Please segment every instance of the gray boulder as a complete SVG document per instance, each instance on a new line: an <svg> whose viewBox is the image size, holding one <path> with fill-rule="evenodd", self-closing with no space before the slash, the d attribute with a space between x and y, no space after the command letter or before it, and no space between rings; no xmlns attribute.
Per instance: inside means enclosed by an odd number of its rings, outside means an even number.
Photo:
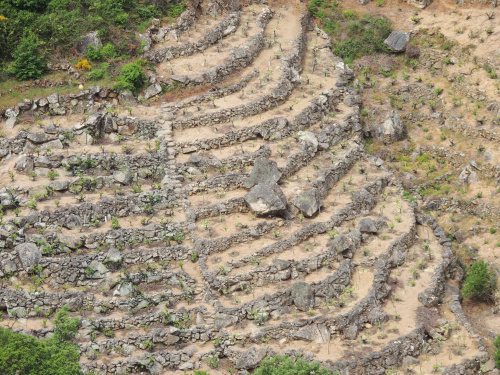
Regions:
<svg viewBox="0 0 500 375"><path fill-rule="evenodd" d="M15 169L19 172L31 173L33 171L34 167L34 163L33 158L29 157L25 155L21 155L15 163Z"/></svg>
<svg viewBox="0 0 500 375"><path fill-rule="evenodd" d="M5 188L1 189L0 190L0 206L7 209L15 208L18 204L17 200L10 190L8 190Z"/></svg>
<svg viewBox="0 0 500 375"><path fill-rule="evenodd" d="M39 263L42 257L41 251L35 244L30 242L26 242L18 245L15 247L15 251L16 251L20 259L22 265L25 270L28 270Z"/></svg>
<svg viewBox="0 0 500 375"><path fill-rule="evenodd" d="M258 184L270 184L277 183L281 177L282 173L278 168L276 162L262 157L260 157L255 160L253 169L248 178L243 185L247 188L251 188Z"/></svg>
<svg viewBox="0 0 500 375"><path fill-rule="evenodd" d="M113 293L113 296L122 296L120 297L129 296L133 291L133 284L127 281L123 281L125 282L120 283Z"/></svg>
<svg viewBox="0 0 500 375"><path fill-rule="evenodd" d="M59 192L68 190L70 184L69 181L65 180L61 180L57 181L53 181L49 184L50 188L54 190Z"/></svg>
<svg viewBox="0 0 500 375"><path fill-rule="evenodd" d="M406 137L406 128L401 120L398 112L393 110L389 114L383 123L373 128L373 135L377 138L385 142L393 142L401 140Z"/></svg>
<svg viewBox="0 0 500 375"><path fill-rule="evenodd" d="M302 214L306 217L311 217L315 215L319 211L321 204L319 193L316 188L312 188L303 192L298 195L292 200L292 204L299 209Z"/></svg>
<svg viewBox="0 0 500 375"><path fill-rule="evenodd" d="M236 357L235 362L235 368L240 369L249 370L257 367L262 360L263 360L267 353L267 349L257 349L253 347L248 350L244 352L240 352Z"/></svg>
<svg viewBox="0 0 500 375"><path fill-rule="evenodd" d="M245 197L245 201L253 212L260 216L282 216L286 211L287 205L286 198L279 186L275 183L271 184L259 184L253 187Z"/></svg>
<svg viewBox="0 0 500 375"><path fill-rule="evenodd" d="M49 137L48 135L43 132L37 132L33 133L28 133L27 138L27 139L33 143L38 144L44 143L54 139L53 137Z"/></svg>
<svg viewBox="0 0 500 375"><path fill-rule="evenodd" d="M375 234L379 231L376 223L373 219L369 218L364 218L360 220L359 225L359 229L361 233L366 233Z"/></svg>
<svg viewBox="0 0 500 375"><path fill-rule="evenodd" d="M392 31L388 37L384 40L384 44L393 52L403 52L405 51L408 44L410 38L410 34L406 32L398 31Z"/></svg>
<svg viewBox="0 0 500 375"><path fill-rule="evenodd" d="M119 183L123 185L127 185L131 183L132 181L132 174L130 170L131 169L126 168L125 169L118 171L116 171L113 175L114 180Z"/></svg>
<svg viewBox="0 0 500 375"><path fill-rule="evenodd" d="M86 52L89 47L98 48L102 47L102 42L98 36L97 30L92 32L90 32L83 37L80 41L77 46L77 52L82 53Z"/></svg>
<svg viewBox="0 0 500 375"><path fill-rule="evenodd" d="M295 306L302 311L307 311L314 307L314 291L312 287L308 283L300 281L294 284L291 289L291 297Z"/></svg>
<svg viewBox="0 0 500 375"><path fill-rule="evenodd" d="M161 93L162 92L162 88L160 84L156 83L151 85L145 90L144 94L144 98L147 99L148 99L157 95Z"/></svg>

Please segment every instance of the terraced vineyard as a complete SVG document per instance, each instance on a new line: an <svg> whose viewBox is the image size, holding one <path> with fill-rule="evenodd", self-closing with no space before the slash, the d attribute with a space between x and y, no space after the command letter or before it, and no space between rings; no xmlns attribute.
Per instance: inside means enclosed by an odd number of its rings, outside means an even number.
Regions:
<svg viewBox="0 0 500 375"><path fill-rule="evenodd" d="M83 322L77 336L84 371L100 374L130 373L179 374L201 369L213 374L248 373L269 355L282 354L303 356L341 374L379 374L414 373L477 374L485 355L485 344L463 314L457 283L462 274L445 233L433 218L420 212L402 196L402 185L381 160L365 153L360 116L360 98L353 85L353 73L331 50L329 37L312 23L304 3L271 1L266 5L251 3L235 9L214 6L212 2L188 9L173 26L155 26L148 30L150 48L144 55L157 67L146 93L167 87L167 93L142 101L104 89L87 90L79 94L29 101L5 113L0 144L1 203L4 213L0 234L0 300L1 324L42 338L52 332L51 315L65 304Z"/></svg>

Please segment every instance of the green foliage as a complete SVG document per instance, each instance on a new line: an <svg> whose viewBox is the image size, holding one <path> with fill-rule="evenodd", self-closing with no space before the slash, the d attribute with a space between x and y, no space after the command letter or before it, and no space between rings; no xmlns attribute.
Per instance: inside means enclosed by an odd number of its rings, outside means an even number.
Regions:
<svg viewBox="0 0 500 375"><path fill-rule="evenodd" d="M332 371L321 367L319 363L313 362L309 362L301 358L293 358L286 356L281 356L277 356L269 357L262 361L259 367L255 370L254 375L288 375L292 374L297 375L335 375Z"/></svg>
<svg viewBox="0 0 500 375"><path fill-rule="evenodd" d="M91 46L87 49L86 54L87 58L94 61L100 61L104 60L107 61L112 59L118 56L118 52L116 50L115 46L111 43L107 43L100 48L96 48Z"/></svg>
<svg viewBox="0 0 500 375"><path fill-rule="evenodd" d="M105 78L108 72L109 68L109 64L107 63L101 63L90 71L87 76L91 80L97 81L102 79Z"/></svg>
<svg viewBox="0 0 500 375"><path fill-rule="evenodd" d="M495 350L494 354L495 366L496 368L500 368L500 335L497 335L494 344Z"/></svg>
<svg viewBox="0 0 500 375"><path fill-rule="evenodd" d="M43 74L46 69L46 61L41 48L43 44L37 35L30 31L27 31L20 41L13 54L14 60L11 67L12 74L18 79L23 80L40 78L39 77Z"/></svg>
<svg viewBox="0 0 500 375"><path fill-rule="evenodd" d="M119 90L128 90L136 92L143 86L146 80L146 77L143 71L142 64L141 60L137 60L137 61L126 64L122 66L120 73L117 79L117 83L115 88Z"/></svg>
<svg viewBox="0 0 500 375"><path fill-rule="evenodd" d="M360 15L351 10L339 11L339 5L336 1L324 0L309 0L309 9L313 16L319 19L324 30L331 36L334 52L339 56L343 58L346 63L351 63L359 57L377 52L385 52L387 49L383 42L391 31L391 25L388 19L382 17L366 15Z"/></svg>
<svg viewBox="0 0 500 375"><path fill-rule="evenodd" d="M2 18L0 22L0 63L13 61L14 57L14 52L26 33L32 33L39 37L53 56L68 55L87 33L96 31L105 45L98 51L91 51L87 57L95 61L106 61L119 55L137 55L140 51L141 43L137 32L146 28L151 18L164 16L177 17L185 8L184 3L179 1L157 0L140 1L136 0L0 0L0 14ZM41 74L37 69L37 75Z"/></svg>
<svg viewBox="0 0 500 375"><path fill-rule="evenodd" d="M57 313L55 317L54 324L54 338L61 342L73 340L80 326L81 321L78 317L72 318L69 314L68 308L64 305Z"/></svg>
<svg viewBox="0 0 500 375"><path fill-rule="evenodd" d="M492 300L496 289L496 276L485 261L475 261L470 267L467 272L461 291L464 298L487 302Z"/></svg>
<svg viewBox="0 0 500 375"><path fill-rule="evenodd" d="M78 375L82 374L79 363L79 351L77 346L67 342L61 342L54 338L40 340L28 335L20 334L4 328L0 328L0 374L5 375Z"/></svg>

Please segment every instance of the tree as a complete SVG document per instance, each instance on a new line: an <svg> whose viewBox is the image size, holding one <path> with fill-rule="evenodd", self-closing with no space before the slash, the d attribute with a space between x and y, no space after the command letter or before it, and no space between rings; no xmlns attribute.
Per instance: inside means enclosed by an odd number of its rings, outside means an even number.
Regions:
<svg viewBox="0 0 500 375"><path fill-rule="evenodd" d="M54 338L40 340L34 337L14 332L8 329L0 328L0 374L5 375L81 375L82 373L79 363L79 351L77 346L71 343L58 341Z"/></svg>
<svg viewBox="0 0 500 375"><path fill-rule="evenodd" d="M470 267L468 271L462 287L462 295L464 298L487 302L492 301L496 288L496 276L485 261L475 261Z"/></svg>
<svg viewBox="0 0 500 375"><path fill-rule="evenodd" d="M43 44L36 34L31 31L27 31L23 36L13 54L14 60L12 64L11 70L15 77L21 80L35 79L40 77L46 69L46 60L41 48Z"/></svg>

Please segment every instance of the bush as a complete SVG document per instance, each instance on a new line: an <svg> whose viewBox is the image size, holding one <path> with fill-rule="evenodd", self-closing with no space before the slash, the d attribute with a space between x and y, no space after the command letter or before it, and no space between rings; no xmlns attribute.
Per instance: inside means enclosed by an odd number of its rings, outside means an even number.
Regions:
<svg viewBox="0 0 500 375"><path fill-rule="evenodd" d="M28 335L20 334L4 328L0 328L0 374L5 375L82 375L79 363L79 350L77 346L73 344L59 341L54 338L40 340Z"/></svg>
<svg viewBox="0 0 500 375"><path fill-rule="evenodd" d="M346 63L351 63L356 59L364 55L371 54L377 52L385 52L387 49L383 42L391 32L391 25L389 20L383 17L366 15L362 16L351 10L346 10L340 11L338 2L333 2L329 0L309 0L309 9L313 16L319 19L323 28L332 38L332 43L335 54L343 58Z"/></svg>
<svg viewBox="0 0 500 375"><path fill-rule="evenodd" d="M11 72L17 79L24 80L39 78L44 72L47 66L44 54L41 49L43 43L41 41L36 34L28 30L24 35L13 53L14 60L11 67Z"/></svg>
<svg viewBox="0 0 500 375"><path fill-rule="evenodd" d="M93 68L88 74L88 78L95 81L103 79L107 74L109 68L109 64L107 63L102 63L98 66Z"/></svg>
<svg viewBox="0 0 500 375"><path fill-rule="evenodd" d="M55 317L54 324L55 325L54 332L54 338L59 341L63 342L73 340L80 326L80 318L72 318L69 314L68 308L65 306L57 312Z"/></svg>
<svg viewBox="0 0 500 375"><path fill-rule="evenodd" d="M469 268L462 287L462 296L467 299L472 299L480 301L488 302L492 300L496 289L496 276L485 261L476 261Z"/></svg>
<svg viewBox="0 0 500 375"><path fill-rule="evenodd" d="M123 65L121 69L120 73L117 79L117 83L114 89L121 90L128 90L136 92L145 84L146 78L142 68L142 62L139 60L134 62Z"/></svg>
<svg viewBox="0 0 500 375"><path fill-rule="evenodd" d="M335 375L332 371L321 367L319 363L306 361L301 358L293 358L286 356L281 356L277 356L269 357L262 361L259 367L255 370L254 375L288 375L292 374L297 375Z"/></svg>
<svg viewBox="0 0 500 375"><path fill-rule="evenodd" d="M75 66L77 69L84 70L90 70L92 67L90 63L87 59L80 59Z"/></svg>

